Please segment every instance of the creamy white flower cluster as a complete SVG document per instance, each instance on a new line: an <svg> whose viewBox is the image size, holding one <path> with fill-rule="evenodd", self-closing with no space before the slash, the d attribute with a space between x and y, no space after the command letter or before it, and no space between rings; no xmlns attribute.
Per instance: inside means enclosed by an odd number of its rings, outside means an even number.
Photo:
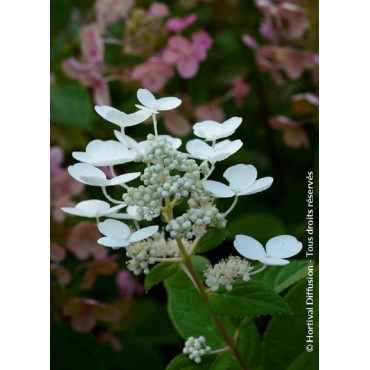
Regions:
<svg viewBox="0 0 370 370"><path fill-rule="evenodd" d="M137 276L141 273L148 274L150 270L148 266L157 262L159 257L160 259L171 258L177 258L181 256L177 243L174 239L169 238L165 239L164 233L156 233L149 239L133 243L126 247L127 264L127 268ZM186 240L183 240L183 244L188 251L191 249L192 243Z"/></svg>
<svg viewBox="0 0 370 370"><path fill-rule="evenodd" d="M74 207L61 208L67 213L84 217L96 218L99 230L104 235L97 241L102 245L113 248L126 248L129 268L135 273L149 273L149 266L164 259L180 257L177 243L180 239L187 247L204 234L209 227L225 227L227 222L226 218L235 205L239 197L260 192L270 187L273 181L271 177L257 179L257 170L251 165L239 164L229 167L223 174L229 185L209 179L217 162L224 160L239 150L243 144L240 140L231 141L227 138L236 132L242 121L241 117L233 117L222 123L211 121L198 122L193 127L194 133L198 138L187 143L187 153L180 152L181 140L167 135L158 135L157 116L159 112L177 108L181 103L180 99L173 97L156 99L149 90L139 89L136 96L141 104L135 106L140 109L136 113L127 114L114 108L105 106L95 107L96 112L106 120L120 127L120 131L114 131L117 140L94 140L88 144L84 152L74 152L73 157L81 162L69 167L69 173L77 180L85 184L102 188L103 193L109 202L93 199L80 202ZM248 258L260 261L265 265L282 265L288 263L285 258L300 252L301 244L294 237L282 236L267 242L266 250L255 240L246 236L237 236L234 244L239 253ZM218 264L208 270L210 287L216 290L217 282L230 288L230 281L241 274L244 266L247 270L247 263L232 258ZM127 129L148 119L151 116L153 121L154 134L149 134L146 140L138 142L126 134ZM116 174L114 166L131 162L144 163L142 172ZM229 209L223 213L215 206L215 198L231 198L235 198ZM113 199L106 191L112 186L120 186L123 190L122 199ZM139 221L151 222L160 216L166 225L160 230L158 225L140 227ZM114 178L110 178L98 167L108 165ZM134 221L136 229L131 227L117 219ZM142 182L136 186L126 185L133 180ZM181 212L176 206L181 203ZM100 221L103 217L108 219Z"/></svg>
<svg viewBox="0 0 370 370"><path fill-rule="evenodd" d="M247 282L250 278L250 273L252 269L250 264L246 259L242 259L238 256L230 256L228 259L224 259L217 263L213 266L209 266L204 272L204 275L206 278L205 284L213 291L217 291L222 284L228 290L232 290L232 283L237 279L241 279Z"/></svg>
<svg viewBox="0 0 370 370"><path fill-rule="evenodd" d="M195 361L196 363L200 363L201 361L201 357L205 355L211 351L211 347L207 346L205 338L202 336L198 337L200 338L189 337L185 343L185 345L183 349L183 353L187 355L190 359Z"/></svg>

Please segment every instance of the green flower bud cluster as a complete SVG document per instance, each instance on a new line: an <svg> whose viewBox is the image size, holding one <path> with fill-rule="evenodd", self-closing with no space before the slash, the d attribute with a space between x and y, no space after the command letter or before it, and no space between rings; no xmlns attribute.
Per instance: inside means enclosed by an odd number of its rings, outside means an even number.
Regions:
<svg viewBox="0 0 370 370"><path fill-rule="evenodd" d="M126 255L128 259L126 267L136 275L141 273L148 274L149 272L149 266L155 263L157 258L173 258L180 257L181 253L175 240L165 238L164 233L156 233L149 239L130 244L126 249ZM183 241L186 249L190 250L192 244L186 241Z"/></svg>
<svg viewBox="0 0 370 370"><path fill-rule="evenodd" d="M165 137L159 137L149 134L147 138L147 146L144 154L137 158L138 160L148 165L145 169L141 177L143 184L137 188L129 188L122 198L127 205L134 205L138 206L137 212L138 220L144 220L151 221L160 215L163 199L166 198L178 200L182 198L192 198L196 199L204 195L205 190L202 184L201 178L201 174L209 171L208 165L204 163L199 167L195 160L188 158L187 154L177 151L173 146L170 140ZM188 239L203 232L204 227L200 232L196 232L189 234ZM208 218L212 219L214 215L210 214L204 215L206 223ZM219 211L215 209L214 213L218 215ZM185 228L184 231L191 231ZM190 223L185 223L185 227ZM196 221L195 217L191 217Z"/></svg>
<svg viewBox="0 0 370 370"><path fill-rule="evenodd" d="M223 215L214 205L210 203L208 198L188 199L189 208L188 211L171 221L169 223L166 227L166 231L170 232L170 236L174 238L185 235L186 239L191 239L195 236L196 237L203 235L208 227L225 227L227 221Z"/></svg>
<svg viewBox="0 0 370 370"><path fill-rule="evenodd" d="M209 266L204 272L204 275L206 278L205 284L213 291L217 291L221 285L225 286L227 290L232 290L232 282L236 279L242 278L244 281L248 281L250 278L250 272L252 268L248 261L237 256L231 256L228 258L222 260L213 266Z"/></svg>

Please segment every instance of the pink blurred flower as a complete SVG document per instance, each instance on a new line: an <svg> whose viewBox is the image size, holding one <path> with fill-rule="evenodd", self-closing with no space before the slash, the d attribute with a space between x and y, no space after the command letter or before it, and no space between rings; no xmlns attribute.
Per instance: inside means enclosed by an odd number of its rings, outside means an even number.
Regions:
<svg viewBox="0 0 370 370"><path fill-rule="evenodd" d="M197 121L212 120L219 122L223 122L225 120L225 116L224 112L220 106L216 104L212 103L208 103L210 104L206 104L196 107L195 110L195 116L197 120Z"/></svg>
<svg viewBox="0 0 370 370"><path fill-rule="evenodd" d="M249 35L247 34L243 34L241 38L244 44L248 47L253 50L257 50L259 49L259 45L257 41Z"/></svg>
<svg viewBox="0 0 370 370"><path fill-rule="evenodd" d="M205 31L201 30L192 34L191 37L194 46L203 50L208 51L211 47L213 43L213 41L209 34Z"/></svg>
<svg viewBox="0 0 370 370"><path fill-rule="evenodd" d="M63 171L62 166L61 166L64 160L64 154L63 149L57 146L55 146L50 148L50 174L51 178L55 177L57 175L61 172Z"/></svg>
<svg viewBox="0 0 370 370"><path fill-rule="evenodd" d="M134 4L134 0L97 0L95 3L95 11L98 24L102 27L115 23L126 16L128 12Z"/></svg>
<svg viewBox="0 0 370 370"><path fill-rule="evenodd" d="M123 347L119 339L111 333L109 332L100 332L98 335L99 341L100 343L105 344L109 344L113 349L117 351L121 351Z"/></svg>
<svg viewBox="0 0 370 370"><path fill-rule="evenodd" d="M55 244L56 243L51 243L50 246L50 260L56 262L60 262L64 260L66 255L65 249L59 245Z"/></svg>
<svg viewBox="0 0 370 370"><path fill-rule="evenodd" d="M270 19L263 19L260 25L259 30L261 35L268 40L274 43L278 42L277 41L277 32L275 28Z"/></svg>
<svg viewBox="0 0 370 370"><path fill-rule="evenodd" d="M299 122L293 120L287 117L283 116L277 116L273 117L270 117L269 121L269 125L273 128L282 131L283 136L283 140L286 146L292 148L297 148L302 147L309 148L310 146L309 140L307 135Z"/></svg>
<svg viewBox="0 0 370 370"><path fill-rule="evenodd" d="M66 285L70 283L72 279L72 276L69 270L65 267L59 264L55 263L54 263L50 265L50 270L56 274L56 277L60 285Z"/></svg>
<svg viewBox="0 0 370 370"><path fill-rule="evenodd" d="M108 179L112 179L113 177L109 167L108 166L105 166L101 167L97 167L102 171L103 171L107 178Z"/></svg>
<svg viewBox="0 0 370 370"><path fill-rule="evenodd" d="M189 120L184 117L184 116L172 111L166 111L168 112L163 112L164 118L164 123L166 128L169 132L178 136L184 136L188 135L191 131L191 126Z"/></svg>
<svg viewBox="0 0 370 370"><path fill-rule="evenodd" d="M197 15L193 13L183 18L177 17L170 18L167 22L166 26L169 31L176 32L180 31L188 27L192 24L197 20Z"/></svg>
<svg viewBox="0 0 370 370"><path fill-rule="evenodd" d="M86 271L82 279L81 288L84 289L90 289L94 284L96 280L99 275L112 275L117 271L119 267L116 261L119 255L113 255L102 261L93 261L88 263Z"/></svg>
<svg viewBox="0 0 370 370"><path fill-rule="evenodd" d="M57 147L52 147L50 150L50 197L51 215L56 222L62 222L65 217L65 213L60 210L61 207L66 206L74 206L73 197L81 194L84 188L83 184L73 180L66 169L61 168L61 164L63 160L64 154L62 149Z"/></svg>
<svg viewBox="0 0 370 370"><path fill-rule="evenodd" d="M234 81L233 84L232 88L234 95L234 101L237 107L243 107L244 103L243 103L245 98L249 93L250 92L250 88L245 79L243 76L237 76Z"/></svg>
<svg viewBox="0 0 370 370"><path fill-rule="evenodd" d="M127 269L123 269L118 272L118 273L116 277L116 285L117 285L120 298L124 299L128 299L132 298L136 294L140 295L144 293L144 288L142 284L133 279L130 273Z"/></svg>
<svg viewBox="0 0 370 370"><path fill-rule="evenodd" d="M108 254L108 249L104 247L97 243L97 241L101 236L96 224L91 223L86 221L81 223L74 227L67 241L67 249L74 253L77 258L83 260L87 259L91 256L96 260L100 261L105 259Z"/></svg>
<svg viewBox="0 0 370 370"><path fill-rule="evenodd" d="M292 110L297 113L305 115L309 115L314 113L317 112L317 108L319 105L319 97L315 94L307 92L308 93L303 93L297 94L292 97Z"/></svg>
<svg viewBox="0 0 370 370"><path fill-rule="evenodd" d="M81 43L81 47L83 56L88 63L94 64L102 62L104 58L104 45L100 33L99 29L97 25L92 23L87 25L83 27L80 33Z"/></svg>
<svg viewBox="0 0 370 370"><path fill-rule="evenodd" d="M139 80L144 87L154 92L160 91L165 85L167 79L174 76L174 72L171 66L165 61L159 58L152 58L147 61L141 64L136 66L133 70L131 76L135 80Z"/></svg>
<svg viewBox="0 0 370 370"><path fill-rule="evenodd" d="M73 58L69 58L62 61L62 69L65 74L69 77L77 80L84 86L92 88L94 100L95 104L100 105L110 105L110 95L108 86L102 75L100 69L96 66L84 64Z"/></svg>
<svg viewBox="0 0 370 370"><path fill-rule="evenodd" d="M121 315L119 309L112 305L103 303L92 299L76 297L67 305L63 309L63 314L71 318L71 324L74 329L78 332L88 332L92 330L95 326L98 320L104 322L116 322L120 319Z"/></svg>
<svg viewBox="0 0 370 370"><path fill-rule="evenodd" d="M286 25L287 31L286 36L291 39L295 40L301 38L304 34L310 27L310 21L305 10L299 5L288 2L283 2L276 7L276 18L278 26L283 32Z"/></svg>
<svg viewBox="0 0 370 370"><path fill-rule="evenodd" d="M195 76L199 68L199 62L206 60L207 51L212 43L210 38L206 37L207 33L198 33L192 35L192 41L190 41L184 37L179 35L169 38L166 49L163 52L163 57L165 61L176 66L177 71L181 77L187 79Z"/></svg>
<svg viewBox="0 0 370 370"><path fill-rule="evenodd" d="M164 17L168 15L169 13L169 9L167 5L163 3L159 2L153 2L150 7L149 10L149 14L154 17Z"/></svg>

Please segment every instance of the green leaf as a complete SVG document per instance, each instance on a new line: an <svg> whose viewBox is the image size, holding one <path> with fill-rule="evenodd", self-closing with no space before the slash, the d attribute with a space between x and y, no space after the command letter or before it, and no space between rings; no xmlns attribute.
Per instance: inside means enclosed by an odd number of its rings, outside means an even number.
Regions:
<svg viewBox="0 0 370 370"><path fill-rule="evenodd" d="M216 325L207 306L201 296L188 277L181 269L164 282L168 293L168 309L170 317L176 329L185 340L191 336L197 337L204 336L209 346L214 349L225 347L225 342ZM202 273L210 262L205 258L201 256L193 256L192 260L197 271L202 277ZM230 335L232 335L236 327L230 320L224 319L223 321Z"/></svg>
<svg viewBox="0 0 370 370"><path fill-rule="evenodd" d="M235 282L231 291L224 293L214 293L210 294L208 301L211 308L214 312L221 315L242 317L247 316L251 317L277 313L289 313L290 309L281 297L269 287L259 282L253 280L246 282Z"/></svg>
<svg viewBox="0 0 370 370"><path fill-rule="evenodd" d="M220 245L229 234L225 229L213 228L211 228L207 230L207 231L200 239L197 243L195 250L195 253L203 253L208 251Z"/></svg>
<svg viewBox="0 0 370 370"><path fill-rule="evenodd" d="M241 324L239 328L239 334L237 340L237 347L248 365L252 369L257 369L261 363L262 357L262 349L260 336L252 318L245 318Z"/></svg>
<svg viewBox="0 0 370 370"><path fill-rule="evenodd" d="M176 273L179 268L179 264L175 263L165 262L161 262L153 267L148 274L145 279L145 288L148 292L150 288L159 283L163 281L171 276L175 273Z"/></svg>
<svg viewBox="0 0 370 370"><path fill-rule="evenodd" d="M269 323L264 335L264 349L263 353L265 370L286 370L300 354L306 350L306 346L307 324L308 314L306 302L306 289L309 283L304 279L287 292L284 298L293 311L293 315L282 315L273 317ZM314 274L314 303L313 318L314 324L318 325L318 275L316 271ZM312 353L314 356L318 356L318 328L314 325L314 349Z"/></svg>
<svg viewBox="0 0 370 370"><path fill-rule="evenodd" d="M57 86L52 88L50 93L51 105L50 110L51 120L55 122L64 124L73 127L81 129L90 129L93 119L93 105L87 89L81 86L73 85L69 85L67 86Z"/></svg>
<svg viewBox="0 0 370 370"><path fill-rule="evenodd" d="M304 352L299 355L290 365L287 369L288 370L315 370L319 369L319 357L317 353L304 351Z"/></svg>
<svg viewBox="0 0 370 370"><path fill-rule="evenodd" d="M224 353L223 353L217 357L210 367L210 370L224 370L228 369L234 355L231 351L229 351Z"/></svg>
<svg viewBox="0 0 370 370"><path fill-rule="evenodd" d="M268 266L267 269L257 274L252 277L253 280L257 280L272 288L278 293L279 293L286 289L301 279L307 276L307 270L309 265L310 265L309 261L290 261L289 265L283 266Z"/></svg>
<svg viewBox="0 0 370 370"><path fill-rule="evenodd" d="M181 354L172 359L172 360L168 366L167 366L166 370L198 370L202 369L205 370L209 370L213 360L209 357L203 357L201 363L197 364L193 361L189 359L186 355L182 354Z"/></svg>
<svg viewBox="0 0 370 370"><path fill-rule="evenodd" d="M231 221L226 229L233 235L242 234L247 235L252 237L263 243L267 242L271 238L278 235L285 234L286 230L282 222L275 216L271 214L263 213L253 213L236 218Z"/></svg>

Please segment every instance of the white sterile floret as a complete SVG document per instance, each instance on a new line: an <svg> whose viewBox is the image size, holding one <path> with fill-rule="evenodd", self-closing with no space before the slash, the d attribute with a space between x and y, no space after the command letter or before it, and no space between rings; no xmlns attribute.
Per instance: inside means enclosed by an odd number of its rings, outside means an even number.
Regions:
<svg viewBox="0 0 370 370"><path fill-rule="evenodd" d="M170 110L177 108L182 102L181 100L175 97L168 97L157 99L154 96L149 90L145 89L139 89L137 92L137 97L142 105L135 104L137 108L150 112L151 114L155 114L159 111L163 111Z"/></svg>
<svg viewBox="0 0 370 370"><path fill-rule="evenodd" d="M114 133L117 139L118 140L129 149L136 151L138 155L139 154L144 155L150 144L150 141L146 140L139 142L128 136L119 131L115 130ZM159 135L156 137L161 138L166 138L172 145L175 150L179 148L182 144L182 143L181 139L177 138L173 138L172 136L168 135Z"/></svg>
<svg viewBox="0 0 370 370"><path fill-rule="evenodd" d="M133 161L136 155L134 151L130 150L125 146L121 143L113 140L104 141L100 140L92 140L87 146L85 152L73 152L72 156L79 161L96 166L105 166L121 164Z"/></svg>
<svg viewBox="0 0 370 370"><path fill-rule="evenodd" d="M120 175L109 180L104 172L97 168L89 164L81 163L76 164L68 167L68 171L72 177L81 182L88 185L95 186L99 186L103 187L123 184L131 181L135 179L142 174L139 172L131 173Z"/></svg>
<svg viewBox="0 0 370 370"><path fill-rule="evenodd" d="M104 201L98 200L87 200L79 203L74 207L62 207L61 209L65 212L74 215L85 217L93 218L97 218L107 216L113 217L119 210L126 206L125 204L119 205L110 208L110 204Z"/></svg>
<svg viewBox="0 0 370 370"><path fill-rule="evenodd" d="M239 253L245 257L252 260L257 260L266 265L277 266L289 264L289 261L285 259L293 256L299 253L302 248L302 243L298 241L295 237L288 235L283 235L275 237L269 240L266 245L266 251L264 248L258 241L251 237L243 235L237 235L234 242L234 246Z"/></svg>
<svg viewBox="0 0 370 370"><path fill-rule="evenodd" d="M214 141L223 138L225 138L233 134L240 125L242 121L242 117L233 117L221 123L214 121L208 120L196 123L193 127L194 133L195 135L204 139L208 141Z"/></svg>
<svg viewBox="0 0 370 370"><path fill-rule="evenodd" d="M216 144L212 147L205 142L199 139L195 139L188 142L186 148L189 154L194 158L209 161L210 163L214 163L225 159L235 153L241 148L243 144L241 140L237 140L233 141L227 140L222 141Z"/></svg>
<svg viewBox="0 0 370 370"><path fill-rule="evenodd" d="M266 177L256 180L257 176L257 171L255 167L251 165L238 164L227 169L223 175L229 181L229 186L216 181L208 180L204 182L204 187L215 196L219 198L227 198L235 196L239 196L248 195L260 192L267 189L273 184L273 177Z"/></svg>
<svg viewBox="0 0 370 370"><path fill-rule="evenodd" d="M206 278L205 284L213 291L217 291L221 285L225 286L227 290L232 290L232 282L236 279L242 278L244 281L248 281L250 278L250 272L252 268L248 261L241 258L237 256L231 256L227 259L224 259L217 263L213 266L210 266L205 270L204 275Z"/></svg>
<svg viewBox="0 0 370 370"><path fill-rule="evenodd" d="M140 229L132 233L129 227L125 223L115 220L110 219L99 223L98 226L99 231L105 236L99 239L98 243L108 247L112 247L115 248L128 246L131 243L139 241L147 238L151 236L157 232L159 228L158 226L151 226Z"/></svg>
<svg viewBox="0 0 370 370"><path fill-rule="evenodd" d="M150 112L141 110L135 113L127 114L112 107L108 106L95 106L95 110L101 117L110 122L119 126L124 129L126 127L133 126L141 123L148 119L151 114Z"/></svg>
<svg viewBox="0 0 370 370"><path fill-rule="evenodd" d="M207 346L205 338L202 336L198 337L200 338L189 337L185 343L183 350L184 354L188 355L189 359L193 360L194 362L199 363L201 362L201 357L205 355L211 351L211 347Z"/></svg>

